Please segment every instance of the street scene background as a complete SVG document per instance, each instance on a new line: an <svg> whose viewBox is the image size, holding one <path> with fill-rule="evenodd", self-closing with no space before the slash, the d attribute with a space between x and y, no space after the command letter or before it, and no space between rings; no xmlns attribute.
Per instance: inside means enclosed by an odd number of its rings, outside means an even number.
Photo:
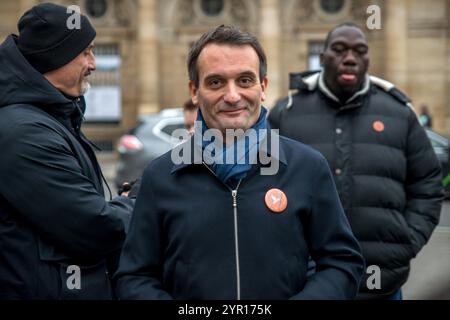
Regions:
<svg viewBox="0 0 450 320"><path fill-rule="evenodd" d="M418 111L421 104L427 104L433 119L433 130L442 135L450 136L450 5L450 0L276 0L54 0L50 2L66 5L77 5L89 18L96 29L95 50L97 69L90 77L92 87L88 94L88 107L83 128L86 135L98 145L113 151L121 136L135 126L140 116L157 113L168 108L181 107L189 96L187 81L186 55L191 45L203 33L219 24L234 25L251 32L258 36L267 54L269 84L266 105L270 109L279 98L287 95L289 87L289 73L316 69L320 67L319 58L327 32L336 25L348 21L356 23L365 31L370 48L370 73L392 83L410 98ZM29 7L43 1L35 0L0 0L0 40L5 39L9 33L18 33L17 20Z"/></svg>
<svg viewBox="0 0 450 320"><path fill-rule="evenodd" d="M414 106L428 105L433 119L433 131L450 138L450 0L333 0L226 0L222 1L178 0L56 0L51 2L66 5L77 5L87 15L97 31L96 44L97 71L91 76L92 88L87 95L88 105L83 131L96 144L108 152L98 152L99 161L112 192L116 193L114 181L117 167L117 149L120 138L134 128L142 116L152 115L169 108L180 107L189 96L187 83L186 55L193 42L205 31L220 24L236 25L257 35L267 53L269 85L267 108L272 107L279 98L288 95L289 73L317 69L319 56L327 32L340 22L351 21L365 29L370 49L370 73L393 83L412 100ZM450 200L443 204L440 222L428 243L412 262L411 274L403 289L404 299L430 299L444 286L450 287ZM0 0L0 41L12 33L17 34L17 21L24 12L42 0ZM366 10L372 6L379 8L380 25L370 29L366 28L368 19L376 12ZM212 5L203 6L207 1Z"/></svg>

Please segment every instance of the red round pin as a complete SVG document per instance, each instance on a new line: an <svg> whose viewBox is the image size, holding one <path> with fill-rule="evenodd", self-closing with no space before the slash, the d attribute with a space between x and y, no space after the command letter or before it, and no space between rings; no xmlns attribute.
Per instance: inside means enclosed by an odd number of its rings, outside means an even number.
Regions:
<svg viewBox="0 0 450 320"><path fill-rule="evenodd" d="M385 126L383 122L379 121L375 121L373 124L373 129L377 132L383 132L385 130Z"/></svg>
<svg viewBox="0 0 450 320"><path fill-rule="evenodd" d="M265 196L265 203L268 208L273 212L276 213L280 213L284 211L287 207L288 201L286 196L284 192L278 189L275 188L268 190Z"/></svg>

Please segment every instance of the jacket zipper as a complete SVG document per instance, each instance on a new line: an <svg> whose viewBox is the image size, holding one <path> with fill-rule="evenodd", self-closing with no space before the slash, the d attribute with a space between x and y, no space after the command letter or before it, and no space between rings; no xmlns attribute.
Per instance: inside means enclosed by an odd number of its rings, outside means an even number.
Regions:
<svg viewBox="0 0 450 320"><path fill-rule="evenodd" d="M91 161L91 163L98 177L100 177L99 184L102 195L104 194L104 189L102 185L104 183L108 190L109 194L109 200L112 200L112 193L108 183L104 176L100 166L93 150L94 149L101 151L97 146L84 136L81 130L81 124L85 119L84 114L81 109L79 105L80 99L79 97L72 101L81 116L81 120L76 124L75 131L76 135L79 139L80 143L85 151L88 155L88 157ZM86 148L83 147L83 144L85 144Z"/></svg>
<svg viewBox="0 0 450 320"><path fill-rule="evenodd" d="M237 300L241 300L240 278L240 271L239 250L238 232L237 213L237 194L239 186L242 180L239 180L239 182L235 190L231 190L232 193L233 203L234 223L235 241L236 265L237 288Z"/></svg>
<svg viewBox="0 0 450 320"><path fill-rule="evenodd" d="M238 224L237 217L238 217L237 206L237 195L239 187L241 183L242 179L241 179L234 190L220 180L211 168L203 161L203 165L218 179L231 191L234 220L235 245L236 272L237 288L237 300L241 300L240 274L240 270L239 249Z"/></svg>

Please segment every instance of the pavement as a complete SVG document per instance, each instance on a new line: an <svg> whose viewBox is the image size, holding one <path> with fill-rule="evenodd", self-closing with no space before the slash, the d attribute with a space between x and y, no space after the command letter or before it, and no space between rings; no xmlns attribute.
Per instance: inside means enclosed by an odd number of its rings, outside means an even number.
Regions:
<svg viewBox="0 0 450 320"><path fill-rule="evenodd" d="M411 272L408 280L403 288L403 293L404 299L413 300L418 300L429 299L444 290L447 290L447 294L450 294L450 228L437 226L429 241L419 253L416 258L411 261Z"/></svg>
<svg viewBox="0 0 450 320"><path fill-rule="evenodd" d="M450 201L446 201L443 206L440 222L429 241L419 253L416 258L411 261L411 272L408 280L402 289L404 300L420 300L433 298L445 288L448 294L447 299L450 299ZM105 177L109 184L114 196L117 192L113 182L117 165L117 154L113 153L106 153L100 152L97 156Z"/></svg>

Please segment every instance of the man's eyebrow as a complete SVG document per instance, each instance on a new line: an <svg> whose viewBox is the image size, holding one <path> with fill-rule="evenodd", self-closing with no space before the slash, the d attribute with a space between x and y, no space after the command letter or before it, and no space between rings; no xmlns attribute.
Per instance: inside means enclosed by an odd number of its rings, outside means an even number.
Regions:
<svg viewBox="0 0 450 320"><path fill-rule="evenodd" d="M252 76L256 76L256 74L255 72L250 70L246 70L239 73L238 76L248 75ZM212 78L212 77L223 78L224 76L224 75L216 73L212 73L205 77L205 79Z"/></svg>
<svg viewBox="0 0 450 320"><path fill-rule="evenodd" d="M252 71L245 71L241 73L240 72L239 76L249 76L256 77L256 73Z"/></svg>
<svg viewBox="0 0 450 320"><path fill-rule="evenodd" d="M219 78L224 77L220 74L216 73L212 73L208 75L204 78L206 79L213 78Z"/></svg>
<svg viewBox="0 0 450 320"><path fill-rule="evenodd" d="M226 78L225 77L225 76L221 74L217 73L213 73L206 76L203 81L206 81L217 78L220 79ZM238 74L238 77L246 76L255 77L258 75L256 73L250 70L246 71L244 71Z"/></svg>
<svg viewBox="0 0 450 320"><path fill-rule="evenodd" d="M343 45L348 46L349 44L346 40L342 39L336 39L330 43L330 46L335 45ZM359 42L354 43L354 46L364 46L368 47L368 45L367 43L363 41L359 41Z"/></svg>

